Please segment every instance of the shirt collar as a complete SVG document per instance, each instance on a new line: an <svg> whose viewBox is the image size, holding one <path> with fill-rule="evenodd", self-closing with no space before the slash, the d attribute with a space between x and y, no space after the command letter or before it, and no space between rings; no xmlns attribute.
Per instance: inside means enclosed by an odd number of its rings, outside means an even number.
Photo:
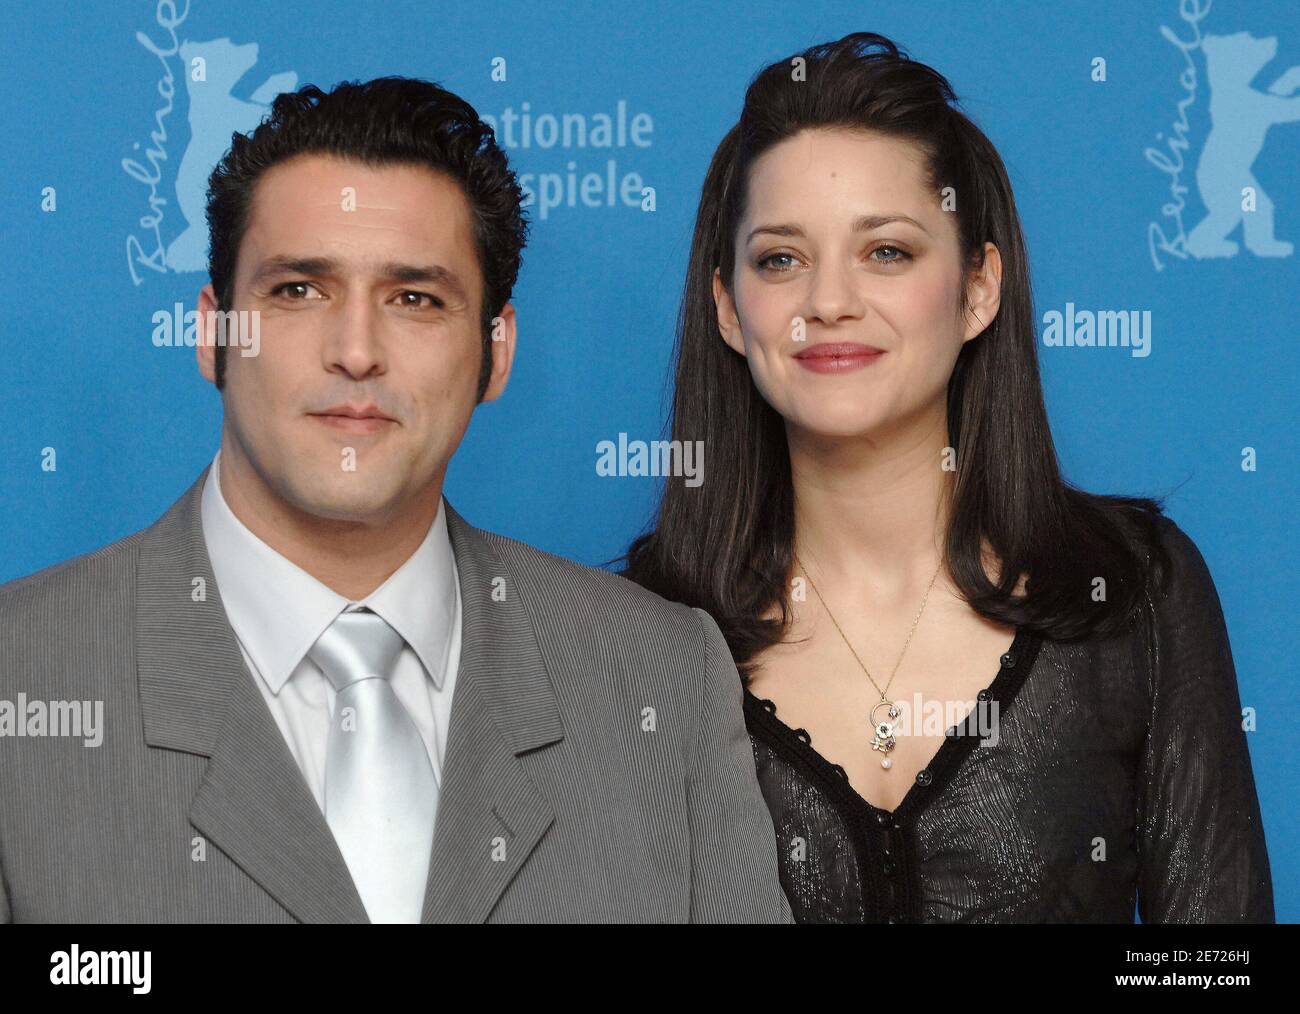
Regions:
<svg viewBox="0 0 1300 1014"><path fill-rule="evenodd" d="M437 514L420 546L380 587L359 602L351 602L287 559L251 532L230 510L220 489L220 450L216 453L200 500L202 527L217 585L232 628L273 693L278 694L312 645L343 610L364 606L376 612L407 641L440 691L443 686L458 593L458 579L447 527L445 505L440 497Z"/></svg>

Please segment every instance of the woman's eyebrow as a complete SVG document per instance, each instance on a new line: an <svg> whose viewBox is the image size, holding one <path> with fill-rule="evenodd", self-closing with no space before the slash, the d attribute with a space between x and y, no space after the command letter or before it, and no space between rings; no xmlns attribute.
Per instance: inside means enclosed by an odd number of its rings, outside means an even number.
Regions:
<svg viewBox="0 0 1300 1014"><path fill-rule="evenodd" d="M931 235L928 229L913 217L900 213L887 213L875 215L864 215L855 219L852 229L855 232L870 231L895 222L899 222L912 225L928 235Z"/></svg>
<svg viewBox="0 0 1300 1014"><path fill-rule="evenodd" d="M898 222L912 225L929 235L929 230L913 217L900 213L885 213L872 215L862 215L855 219L852 226L852 232L870 231L891 223ZM747 236L747 242L751 241L756 235L765 233L779 236L804 237L805 233L801 227L795 224L782 223L758 226Z"/></svg>

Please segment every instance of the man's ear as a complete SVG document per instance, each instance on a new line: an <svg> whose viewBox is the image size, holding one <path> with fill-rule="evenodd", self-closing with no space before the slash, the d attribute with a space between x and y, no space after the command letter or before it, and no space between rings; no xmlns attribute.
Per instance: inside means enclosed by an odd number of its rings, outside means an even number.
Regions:
<svg viewBox="0 0 1300 1014"><path fill-rule="evenodd" d="M196 342L196 356L200 373L206 380L216 385L216 346L214 341L216 324L215 313L218 304L213 286L209 283L199 291L198 306L200 328L198 332L200 340Z"/></svg>
<svg viewBox="0 0 1300 1014"><path fill-rule="evenodd" d="M1002 278L1002 264L999 250L992 242L985 244L983 264L968 276L966 283L968 308L964 325L963 342L968 341L982 333L991 325L999 310Z"/></svg>
<svg viewBox="0 0 1300 1014"><path fill-rule="evenodd" d="M492 322L490 348L492 363L488 382L480 403L494 400L502 394L508 382L516 346L516 312L512 304L507 302Z"/></svg>
<svg viewBox="0 0 1300 1014"><path fill-rule="evenodd" d="M726 344L740 355L745 356L744 340L734 303L722 281L719 268L715 268L712 281L713 295L717 314L718 328Z"/></svg>

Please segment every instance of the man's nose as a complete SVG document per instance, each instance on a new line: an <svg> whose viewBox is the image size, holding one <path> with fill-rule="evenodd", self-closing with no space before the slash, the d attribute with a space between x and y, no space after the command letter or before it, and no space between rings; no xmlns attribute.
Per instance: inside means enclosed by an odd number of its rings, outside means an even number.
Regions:
<svg viewBox="0 0 1300 1014"><path fill-rule="evenodd" d="M355 379L363 379L382 367L384 363L382 340L379 333L381 326L380 315L369 299L358 294L351 296L336 311L325 348L326 368L339 367Z"/></svg>

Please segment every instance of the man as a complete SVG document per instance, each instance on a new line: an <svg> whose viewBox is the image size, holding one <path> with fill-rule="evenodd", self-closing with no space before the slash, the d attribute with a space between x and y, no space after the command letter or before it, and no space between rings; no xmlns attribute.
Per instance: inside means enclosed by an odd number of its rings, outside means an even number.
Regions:
<svg viewBox="0 0 1300 1014"><path fill-rule="evenodd" d="M509 376L517 332L511 295L526 234L518 185L490 132L466 102L425 81L386 79L279 96L266 123L234 144L210 178L211 284L202 289L199 369L222 392L224 419L217 458L156 524L117 543L0 588L0 699L103 703L101 744L29 732L0 739L0 918L13 921L791 921L777 875L775 840L742 722L740 684L724 639L708 614L660 599L627 581L471 527L441 495L447 468L478 402L499 397ZM246 311L259 324L257 345L219 346L214 311Z"/></svg>

